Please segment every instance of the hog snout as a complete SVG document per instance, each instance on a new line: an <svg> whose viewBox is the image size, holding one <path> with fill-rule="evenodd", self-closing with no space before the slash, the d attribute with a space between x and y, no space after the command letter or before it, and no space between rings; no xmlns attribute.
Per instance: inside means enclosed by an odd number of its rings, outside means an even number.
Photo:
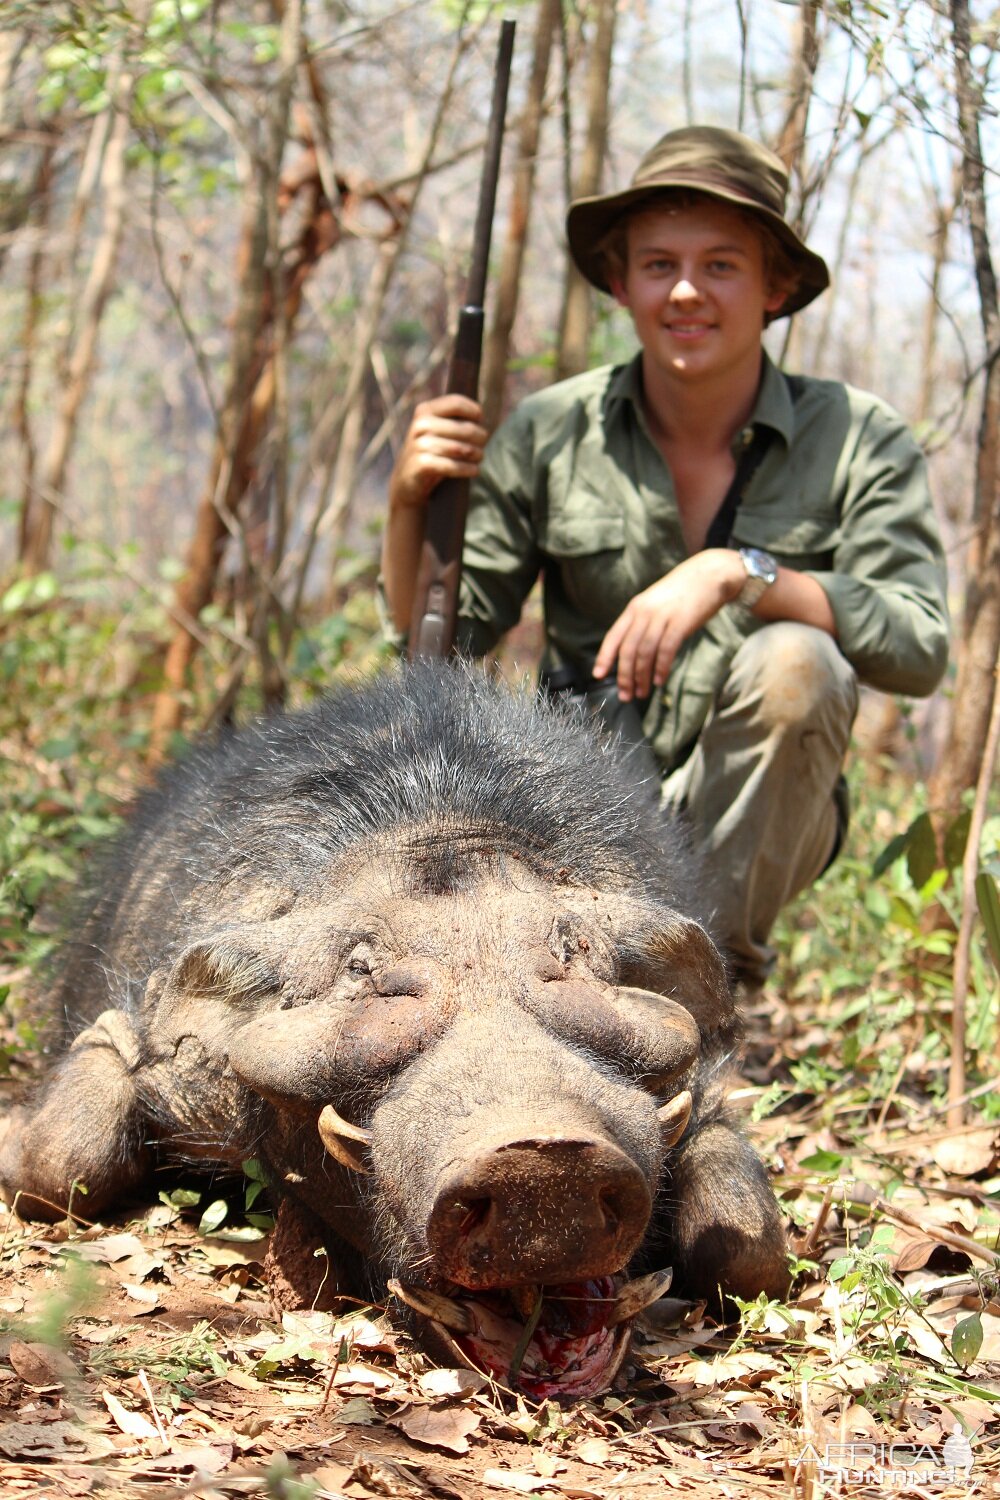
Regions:
<svg viewBox="0 0 1000 1500"><path fill-rule="evenodd" d="M440 1180L427 1225L427 1241L439 1269L449 1279L473 1290L536 1282L551 1283L588 1279L620 1271L642 1242L651 1210L651 1194L642 1171L620 1148L599 1138L546 1135L504 1142L453 1167Z"/></svg>

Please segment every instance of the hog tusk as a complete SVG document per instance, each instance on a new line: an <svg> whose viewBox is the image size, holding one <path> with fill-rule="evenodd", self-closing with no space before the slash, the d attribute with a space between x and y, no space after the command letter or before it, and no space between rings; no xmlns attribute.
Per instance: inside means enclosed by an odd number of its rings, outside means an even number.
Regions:
<svg viewBox="0 0 1000 1500"><path fill-rule="evenodd" d="M634 1318L649 1305L655 1302L666 1293L672 1282L672 1267L626 1283L615 1300L613 1313L607 1324L609 1328Z"/></svg>
<svg viewBox="0 0 1000 1500"><path fill-rule="evenodd" d="M365 1150L371 1145L372 1133L342 1119L329 1103L321 1111L318 1121L319 1134L327 1151L341 1164L351 1170L363 1174L369 1171L365 1158Z"/></svg>
<svg viewBox="0 0 1000 1500"><path fill-rule="evenodd" d="M689 1122L693 1102L691 1092L685 1089L657 1111L657 1115L660 1125L662 1143L665 1149L669 1149L676 1144L683 1134Z"/></svg>
<svg viewBox="0 0 1000 1500"><path fill-rule="evenodd" d="M395 1278L388 1280L388 1290L397 1298L416 1311L452 1330L467 1334L474 1330L473 1318L465 1308L448 1298L423 1288L418 1289L405 1286Z"/></svg>

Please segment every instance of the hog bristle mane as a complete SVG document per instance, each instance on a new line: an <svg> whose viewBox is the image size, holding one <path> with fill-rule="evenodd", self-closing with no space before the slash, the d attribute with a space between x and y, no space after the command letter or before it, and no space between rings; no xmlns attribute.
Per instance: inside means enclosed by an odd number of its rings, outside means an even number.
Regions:
<svg viewBox="0 0 1000 1500"><path fill-rule="evenodd" d="M267 719L193 750L139 801L125 835L92 864L85 918L74 915L75 938L65 947L59 996L72 1032L110 1003L131 1010L140 1002L149 975L193 942L223 941L234 925L235 892L274 889L279 910L322 881L333 857L376 836L397 835L397 848L409 846L417 879L433 890L463 879L464 858L476 848L515 857L544 875L572 884L626 891L653 907L661 903L704 919L695 904L699 886L677 825L660 820L653 786L635 780L607 740L587 731L581 718L491 683L476 670L428 665L409 666L363 684L340 687L305 713Z"/></svg>

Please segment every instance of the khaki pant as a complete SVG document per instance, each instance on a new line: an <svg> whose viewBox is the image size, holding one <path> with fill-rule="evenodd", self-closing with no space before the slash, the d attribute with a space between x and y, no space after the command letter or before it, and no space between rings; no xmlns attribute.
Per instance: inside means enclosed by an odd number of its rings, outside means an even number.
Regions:
<svg viewBox="0 0 1000 1500"><path fill-rule="evenodd" d="M858 703L856 676L830 636L816 628L789 621L765 625L740 646L691 757L663 783L663 806L682 812L706 852L717 938L727 950L738 976L752 986L764 981L776 955L766 940L781 908L817 878L834 854L840 829L834 796Z"/></svg>

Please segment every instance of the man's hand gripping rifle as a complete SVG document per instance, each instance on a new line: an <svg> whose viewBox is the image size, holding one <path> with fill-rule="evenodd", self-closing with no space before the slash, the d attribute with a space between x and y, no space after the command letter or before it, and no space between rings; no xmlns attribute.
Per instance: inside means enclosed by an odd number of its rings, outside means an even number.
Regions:
<svg viewBox="0 0 1000 1500"><path fill-rule="evenodd" d="M462 551L469 490L468 479L445 479L435 488L428 503L425 532L419 564L409 639L410 659L447 657L454 645ZM502 144L515 24L511 19L502 22L483 176L480 192L466 302L461 309L448 378L447 393L477 398L484 318L484 304L490 242Z"/></svg>

